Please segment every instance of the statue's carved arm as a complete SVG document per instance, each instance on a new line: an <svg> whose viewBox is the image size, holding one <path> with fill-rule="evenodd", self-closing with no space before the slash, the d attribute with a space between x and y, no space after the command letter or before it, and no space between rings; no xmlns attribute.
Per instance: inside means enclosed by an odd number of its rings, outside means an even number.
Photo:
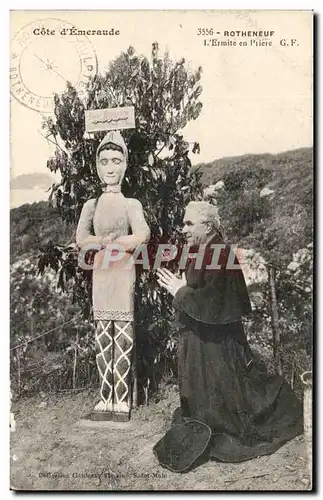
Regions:
<svg viewBox="0 0 323 500"><path fill-rule="evenodd" d="M143 211L142 205L139 200L133 199L129 200L128 215L132 232L132 234L128 235L121 236L113 241L123 246L126 252L132 253L138 246L149 241L150 237L150 229L145 219Z"/></svg>
<svg viewBox="0 0 323 500"><path fill-rule="evenodd" d="M92 224L95 207L95 200L89 200L84 204L78 224L76 234L76 242L78 247L82 248L85 246L93 244L94 245L101 244L101 237L93 235L91 232L92 230Z"/></svg>

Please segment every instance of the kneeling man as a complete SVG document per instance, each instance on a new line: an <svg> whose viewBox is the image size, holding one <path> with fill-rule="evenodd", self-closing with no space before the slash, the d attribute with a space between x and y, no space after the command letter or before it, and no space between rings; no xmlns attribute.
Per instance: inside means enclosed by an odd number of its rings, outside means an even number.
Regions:
<svg viewBox="0 0 323 500"><path fill-rule="evenodd" d="M183 232L186 236L191 253L197 255L188 260L183 278L179 279L168 270L162 268L158 272L159 284L175 297L173 302L179 335L178 369L180 396L180 407L174 413L172 427L153 449L160 463L174 472L184 472L209 459L227 462L237 462L272 453L286 442L302 432L302 409L299 401L282 377L275 375L268 375L263 361L253 357L243 328L242 317L252 313L243 273L231 246L225 243L220 231L220 223L217 208L206 202L190 202L185 212Z"/></svg>

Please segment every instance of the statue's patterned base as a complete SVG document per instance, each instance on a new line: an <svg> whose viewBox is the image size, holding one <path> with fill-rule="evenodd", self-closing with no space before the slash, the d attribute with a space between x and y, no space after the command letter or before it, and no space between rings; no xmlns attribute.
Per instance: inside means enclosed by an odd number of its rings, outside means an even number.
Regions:
<svg viewBox="0 0 323 500"><path fill-rule="evenodd" d="M134 335L133 322L129 321L98 320L96 328L96 361L100 376L100 391L101 399L91 414L91 419L96 420L103 420L126 421L130 419L131 403L130 378Z"/></svg>

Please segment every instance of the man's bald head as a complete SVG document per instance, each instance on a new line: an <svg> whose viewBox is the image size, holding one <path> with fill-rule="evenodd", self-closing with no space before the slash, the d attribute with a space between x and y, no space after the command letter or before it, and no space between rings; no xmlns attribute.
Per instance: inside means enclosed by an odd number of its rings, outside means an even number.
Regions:
<svg viewBox="0 0 323 500"><path fill-rule="evenodd" d="M192 245L196 245L201 243L205 243L212 235L218 232L220 225L220 219L217 207L205 201L192 201L187 206L185 212L183 233L186 234L187 242Z"/></svg>
<svg viewBox="0 0 323 500"><path fill-rule="evenodd" d="M199 215L201 219L201 221L211 223L215 230L218 230L220 226L220 219L217 207L216 206L204 201L191 201L186 208L186 212L189 212L193 211Z"/></svg>

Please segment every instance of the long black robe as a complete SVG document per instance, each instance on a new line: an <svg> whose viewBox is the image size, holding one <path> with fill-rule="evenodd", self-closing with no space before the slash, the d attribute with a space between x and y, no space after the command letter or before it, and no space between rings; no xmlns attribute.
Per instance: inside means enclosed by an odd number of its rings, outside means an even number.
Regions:
<svg viewBox="0 0 323 500"><path fill-rule="evenodd" d="M162 465L175 472L184 472L209 459L231 462L237 462L272 453L286 442L302 432L302 408L300 402L281 376L267 374L263 361L254 357L246 339L241 317L252 312L242 269L228 269L230 245L221 251L220 269L205 269L211 263L212 251L209 245L201 269L195 269L194 258L186 268L187 284L176 293L173 304L176 312L179 336L178 370L179 374L180 406L174 413L172 427L154 447L153 451ZM215 238L210 244L223 243ZM236 257L234 263L239 263Z"/></svg>

